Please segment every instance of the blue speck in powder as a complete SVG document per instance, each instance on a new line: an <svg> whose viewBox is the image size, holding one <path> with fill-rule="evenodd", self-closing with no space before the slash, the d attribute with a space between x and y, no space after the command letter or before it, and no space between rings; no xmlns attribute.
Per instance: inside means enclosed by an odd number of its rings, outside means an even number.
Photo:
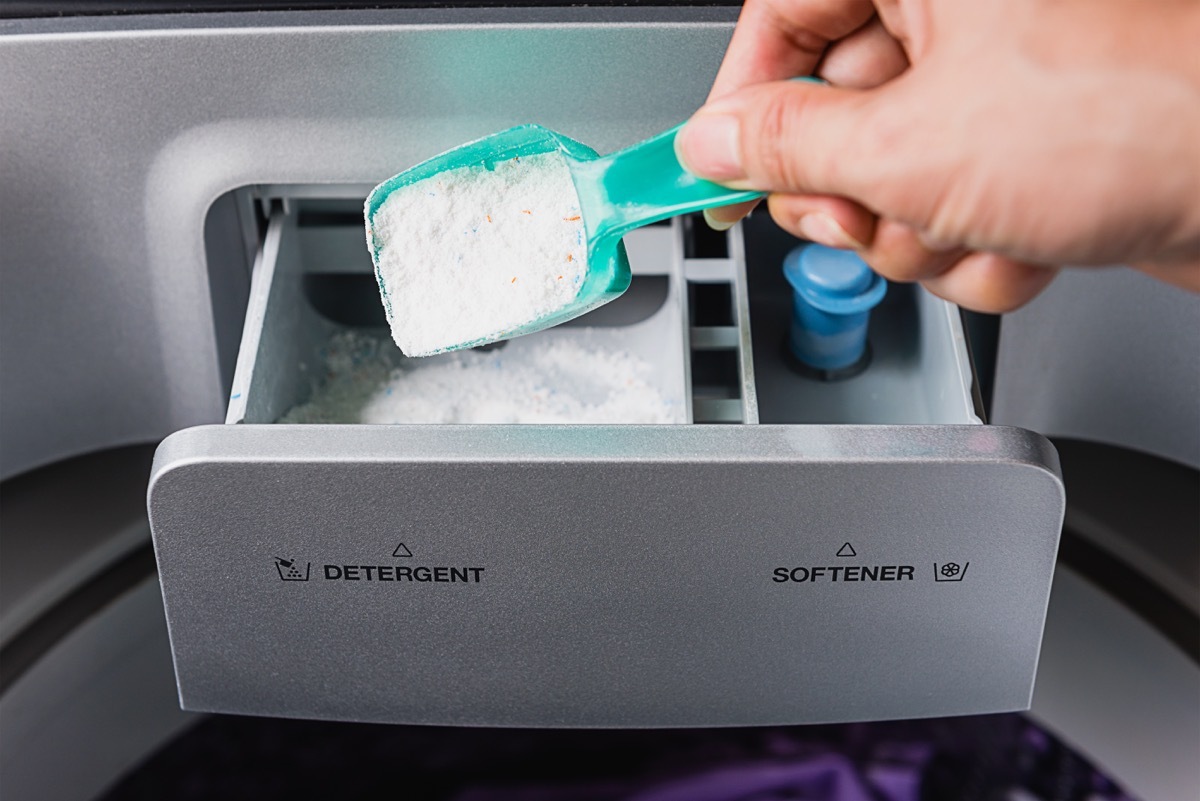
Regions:
<svg viewBox="0 0 1200 801"><path fill-rule="evenodd" d="M236 400L241 397L241 393L239 392L240 393L233 394L230 399L232 400Z"/></svg>

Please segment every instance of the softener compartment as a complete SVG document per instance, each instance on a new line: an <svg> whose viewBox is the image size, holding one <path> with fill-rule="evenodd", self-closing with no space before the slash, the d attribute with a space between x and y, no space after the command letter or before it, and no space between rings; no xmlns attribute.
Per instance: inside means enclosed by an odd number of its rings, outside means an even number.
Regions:
<svg viewBox="0 0 1200 801"><path fill-rule="evenodd" d="M1038 434L984 425L975 402L971 365L958 309L916 287L893 285L871 315L866 355L853 371L832 374L798 365L788 344L792 296L780 266L797 243L758 215L722 235L689 218L641 229L626 239L635 280L625 297L568 325L483 350L410 361L387 336L352 190L330 199L313 187L244 189L267 213L251 238L255 263L226 424L187 429L164 440L156 458L149 503L182 705L188 709L282 716L413 723L538 726L688 726L843 721L1006 711L1029 705L1063 507L1056 455Z"/></svg>

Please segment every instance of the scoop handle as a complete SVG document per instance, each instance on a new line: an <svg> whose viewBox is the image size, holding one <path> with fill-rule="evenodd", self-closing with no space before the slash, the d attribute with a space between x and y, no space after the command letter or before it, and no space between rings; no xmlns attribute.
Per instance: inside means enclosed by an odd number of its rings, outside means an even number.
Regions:
<svg viewBox="0 0 1200 801"><path fill-rule="evenodd" d="M683 123L627 148L597 159L579 162L572 166L590 239L611 236L620 237L632 229L669 217L709 208L762 198L765 192L732 189L694 176L681 165L675 153L675 138Z"/></svg>

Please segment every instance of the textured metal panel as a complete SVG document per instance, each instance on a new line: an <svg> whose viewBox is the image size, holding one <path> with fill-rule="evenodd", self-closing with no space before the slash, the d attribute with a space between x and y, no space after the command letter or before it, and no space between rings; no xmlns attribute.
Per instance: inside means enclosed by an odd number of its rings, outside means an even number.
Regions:
<svg viewBox="0 0 1200 801"><path fill-rule="evenodd" d="M26 627L78 589L140 546L146 546L149 534L145 521L144 488L149 475L154 445L144 445L84 456L0 483L0 510L3 519L0 541L4 558L0 559L0 646L7 647Z"/></svg>
<svg viewBox="0 0 1200 801"><path fill-rule="evenodd" d="M1020 709L1029 704L1063 506L1056 456L1046 441L1028 432L987 427L605 427L243 426L200 427L171 436L158 451L149 502L182 703L189 709L286 716L403 722L537 726L686 726L897 718ZM890 580L831 581L834 569L894 566ZM820 580L776 582L778 569L825 567ZM935 565L958 564L959 581L935 581ZM405 580L456 574L416 571L457 567L465 581ZM277 557L295 563L296 574L278 568Z"/></svg>
<svg viewBox="0 0 1200 801"><path fill-rule="evenodd" d="M136 585L65 636L0 697L0 783L5 801L90 801L199 718L180 711L174 701L170 670L170 657L157 583L152 577Z"/></svg>
<svg viewBox="0 0 1200 801"><path fill-rule="evenodd" d="M1071 437L1141 450L1200 469L1200 316L1200 296L1174 288L1127 268L1067 270L1031 305L1002 319L992 417L998 423L1029 428L1053 436Z"/></svg>
<svg viewBox="0 0 1200 801"><path fill-rule="evenodd" d="M185 426L221 420L224 403L204 246L204 217L215 199L232 188L258 183L373 184L403 167L466 140L518 123L539 122L607 151L683 120L703 100L727 43L736 9L611 9L492 9L230 14L12 21L0 23L0 360L5 368L0 390L0 478L80 452L126 443L152 441Z"/></svg>
<svg viewBox="0 0 1200 801"><path fill-rule="evenodd" d="M1159 633L1123 605L1114 596L1060 565L1055 579L1031 715L1068 741L1122 784L1132 797L1154 801L1194 801L1200 784L1200 704L1196 704L1200 668Z"/></svg>

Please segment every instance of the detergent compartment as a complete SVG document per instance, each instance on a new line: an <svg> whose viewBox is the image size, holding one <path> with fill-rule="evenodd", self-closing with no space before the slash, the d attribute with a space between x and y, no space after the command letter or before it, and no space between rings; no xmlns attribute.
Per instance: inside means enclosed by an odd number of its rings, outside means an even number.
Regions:
<svg viewBox="0 0 1200 801"><path fill-rule="evenodd" d="M676 229L658 225L636 232L627 243L636 276L628 292L615 302L553 330L463 352L416 359L406 358L391 341L354 202L298 201L271 215L252 279L249 309L231 392L227 421L257 424L297 422L361 423L372 397L376 405L366 418L394 424L452 421L684 423L692 421L691 397L687 391L687 307ZM433 395L422 400L410 386L414 382Z"/></svg>

